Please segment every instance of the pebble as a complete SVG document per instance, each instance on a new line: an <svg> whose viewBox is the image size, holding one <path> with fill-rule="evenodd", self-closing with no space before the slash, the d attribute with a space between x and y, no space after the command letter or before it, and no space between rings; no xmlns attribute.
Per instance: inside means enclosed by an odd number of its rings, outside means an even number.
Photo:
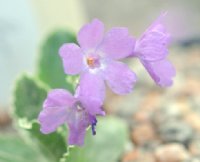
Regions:
<svg viewBox="0 0 200 162"><path fill-rule="evenodd" d="M138 158L136 162L156 162L156 160L154 155L150 153L145 153L143 154Z"/></svg>
<svg viewBox="0 0 200 162"><path fill-rule="evenodd" d="M163 124L164 123L169 120L174 119L179 119L181 115L180 114L178 110L173 108L174 107L165 107L161 108L157 111L154 112L153 119L153 123L158 126L159 125Z"/></svg>
<svg viewBox="0 0 200 162"><path fill-rule="evenodd" d="M161 101L160 102L161 98L161 92L157 91L153 90L155 91L146 92L148 93L144 95L146 96L143 96L143 100L140 102L139 109L141 109L145 110L149 112L150 111L154 111L160 103Z"/></svg>
<svg viewBox="0 0 200 162"><path fill-rule="evenodd" d="M143 110L140 110L133 115L133 120L136 122L141 123L145 123L151 121L152 115L152 113L142 109Z"/></svg>
<svg viewBox="0 0 200 162"><path fill-rule="evenodd" d="M137 145L143 145L155 139L156 139L156 135L153 125L149 123L145 123L141 124L138 124L135 128L134 127L132 132L131 135L132 141Z"/></svg>
<svg viewBox="0 0 200 162"><path fill-rule="evenodd" d="M190 143L189 148L190 153L195 156L200 156L200 139L195 139L197 140L194 140Z"/></svg>
<svg viewBox="0 0 200 162"><path fill-rule="evenodd" d="M185 121L195 130L200 133L200 115L194 112L192 113L190 113L185 116Z"/></svg>
<svg viewBox="0 0 200 162"><path fill-rule="evenodd" d="M191 127L187 124L184 122L177 120L172 120L174 121L170 121L163 123L164 124L160 125L159 130L160 136L163 141L167 143L172 142L176 142L181 143L185 145L189 145L188 144L191 140L193 136L193 131Z"/></svg>
<svg viewBox="0 0 200 162"><path fill-rule="evenodd" d="M125 153L121 161L124 162L131 162L135 161L139 158L139 154L140 154L137 150L133 150L135 151L132 151Z"/></svg>
<svg viewBox="0 0 200 162"><path fill-rule="evenodd" d="M171 144L163 145L158 147L155 152L155 154L156 162L183 162L185 160L189 159L189 155L185 148L181 145L179 144L173 143Z"/></svg>
<svg viewBox="0 0 200 162"><path fill-rule="evenodd" d="M200 157L193 157L189 159L184 161L185 162L200 162Z"/></svg>
<svg viewBox="0 0 200 162"><path fill-rule="evenodd" d="M3 127L1 128L10 126L11 122L12 122L11 119L10 115L5 111L1 109L0 110L0 127Z"/></svg>
<svg viewBox="0 0 200 162"><path fill-rule="evenodd" d="M122 162L156 162L155 159L155 158L154 154L153 154L149 152L145 152L141 150L137 149L131 152L126 153L123 157L122 160Z"/></svg>

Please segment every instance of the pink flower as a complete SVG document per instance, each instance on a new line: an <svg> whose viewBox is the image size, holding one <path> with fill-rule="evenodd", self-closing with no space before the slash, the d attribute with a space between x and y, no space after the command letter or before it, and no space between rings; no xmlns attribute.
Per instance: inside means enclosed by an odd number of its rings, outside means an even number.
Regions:
<svg viewBox="0 0 200 162"><path fill-rule="evenodd" d="M102 22L95 18L91 23L87 24L81 28L79 32L77 37L80 47L73 43L69 43L65 44L60 48L59 53L63 61L64 69L65 73L73 75L80 74L80 95L87 95L88 97L95 96L103 101L105 96L105 86L104 81L106 81L108 85L115 93L120 94L125 94L130 93L136 80L136 75L128 67L128 66L118 60L125 58L130 55L134 48L135 41L129 34L127 28L117 27L110 30L104 35L104 26Z"/></svg>

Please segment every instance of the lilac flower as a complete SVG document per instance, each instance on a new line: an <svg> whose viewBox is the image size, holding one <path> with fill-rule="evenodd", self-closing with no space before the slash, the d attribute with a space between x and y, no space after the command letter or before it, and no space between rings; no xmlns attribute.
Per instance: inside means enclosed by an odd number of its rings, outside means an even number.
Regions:
<svg viewBox="0 0 200 162"><path fill-rule="evenodd" d="M162 60L155 61L151 61L141 60L142 63L150 75L153 79L159 86L166 87L171 86L173 84L173 80L172 79L175 75L175 70L172 64L166 59L162 59Z"/></svg>
<svg viewBox="0 0 200 162"><path fill-rule="evenodd" d="M133 53L129 56L136 57L138 57L150 75L157 84L164 87L167 86L171 86L173 82L172 79L175 75L175 70L173 66L166 58L168 54L168 50L167 48L169 44L170 40L170 34L166 31L165 26L161 23L161 19L166 15L164 14L163 14L152 24L136 42L135 48Z"/></svg>
<svg viewBox="0 0 200 162"><path fill-rule="evenodd" d="M104 81L106 81L108 85L115 93L120 94L126 94L132 91L133 86L136 81L136 76L128 67L128 66L118 61L130 55L134 48L135 42L133 38L129 36L127 28L117 27L113 28L107 32L104 37L104 26L102 22L96 19L95 18L92 22L86 25L81 28L78 34L78 42L80 47L73 43L69 43L65 44L60 48L59 53L63 60L64 68L65 73L73 75L80 74L80 94L87 94L88 97L94 96L99 97L103 102L105 95L105 88Z"/></svg>
<svg viewBox="0 0 200 162"><path fill-rule="evenodd" d="M83 96L79 96L79 92L77 91L76 95L72 96L69 92L63 89L57 89L50 91L43 105L43 109L40 113L38 119L41 126L41 132L45 134L47 134L53 132L61 125L66 123L68 125L69 131L68 143L71 145L79 145L79 146L83 145L84 141L84 137L86 132L87 127L91 125L93 135L96 134L95 127L97 122L96 117L95 115L97 114L102 115L104 115L104 111L102 109L100 104L101 104L98 100L85 98ZM93 114L89 114L87 110L92 108L93 109L94 109L96 114Z"/></svg>

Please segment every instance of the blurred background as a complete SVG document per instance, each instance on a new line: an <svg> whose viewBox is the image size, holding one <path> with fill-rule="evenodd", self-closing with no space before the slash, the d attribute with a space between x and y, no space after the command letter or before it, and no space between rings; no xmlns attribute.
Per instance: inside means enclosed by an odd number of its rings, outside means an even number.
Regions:
<svg viewBox="0 0 200 162"><path fill-rule="evenodd" d="M169 58L176 68L177 74L174 80L174 85L169 88L161 88L156 86L142 66L138 61L129 61L129 64L139 77L134 92L129 95L123 96L117 96L108 90L105 108L108 114L112 114L120 117L125 121L129 127L130 143L120 158L122 162L179 162L183 161L200 162L200 1L198 0L138 0L103 0L99 1L95 0L12 0L0 0L0 86L0 133L12 132L10 110L12 102L12 89L19 73L24 72L34 73L39 51L41 44L51 32L61 29L66 29L75 33L79 30L81 26L94 18L98 18L104 22L107 29L113 26L127 26L132 34L137 38L161 13L167 11L168 13L165 20L166 25L173 37L173 41L170 47L170 54Z"/></svg>

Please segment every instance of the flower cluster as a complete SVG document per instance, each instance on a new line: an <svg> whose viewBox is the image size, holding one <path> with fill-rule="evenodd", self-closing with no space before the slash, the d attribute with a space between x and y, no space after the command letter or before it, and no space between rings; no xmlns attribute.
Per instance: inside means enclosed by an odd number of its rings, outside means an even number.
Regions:
<svg viewBox="0 0 200 162"><path fill-rule="evenodd" d="M104 34L104 24L96 18L90 23L82 27L79 32L77 38L79 46L73 43L68 43L61 45L59 52L60 56L63 62L64 70L66 74L75 75L80 74L80 79L75 92L74 96L64 89L55 89L50 91L43 105L43 109L39 115L38 119L41 126L41 132L45 134L51 133L57 129L57 127L63 124L67 124L69 131L68 143L71 145L83 145L86 130L90 125L94 136L96 133L95 127L97 123L97 115L104 116L105 114L102 107L105 97L105 83L115 93L120 95L127 94L131 92L137 79L135 74L127 65L120 61L120 59L137 57L141 62L156 83L161 86L170 86L172 83L172 79L175 75L175 70L171 64L166 58L168 53L167 47L170 41L170 37L161 21L163 15L157 19L144 33L139 39L135 40L129 33L127 28L121 27L114 27Z"/></svg>

